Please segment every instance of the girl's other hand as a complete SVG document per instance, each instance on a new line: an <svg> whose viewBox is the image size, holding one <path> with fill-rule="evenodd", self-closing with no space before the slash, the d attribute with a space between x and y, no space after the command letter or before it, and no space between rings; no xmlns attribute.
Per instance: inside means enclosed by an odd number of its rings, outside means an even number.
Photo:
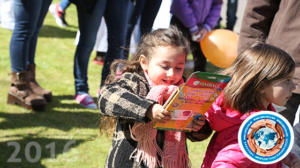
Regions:
<svg viewBox="0 0 300 168"><path fill-rule="evenodd" d="M199 32L200 36L199 40L198 38L197 41L200 43L202 41L208 32L206 28L202 28Z"/></svg>
<svg viewBox="0 0 300 168"><path fill-rule="evenodd" d="M191 34L192 40L196 42L199 42L200 43L204 38L208 32L208 30L204 28L200 29L200 30L196 32Z"/></svg>
<svg viewBox="0 0 300 168"><path fill-rule="evenodd" d="M205 117L206 116L202 115L193 120L192 127L192 131L196 132L200 130L205 124Z"/></svg>
<svg viewBox="0 0 300 168"><path fill-rule="evenodd" d="M148 111L146 114L146 116L152 120L152 121L157 122L163 122L167 121L171 119L171 112L168 111L164 109L162 105L158 104L154 104Z"/></svg>

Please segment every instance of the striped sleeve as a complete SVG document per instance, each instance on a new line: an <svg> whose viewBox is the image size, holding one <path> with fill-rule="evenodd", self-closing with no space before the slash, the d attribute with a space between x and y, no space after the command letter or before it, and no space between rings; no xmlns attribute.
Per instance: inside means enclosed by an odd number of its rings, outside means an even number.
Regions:
<svg viewBox="0 0 300 168"><path fill-rule="evenodd" d="M101 87L101 91L98 102L100 110L103 115L118 117L126 119L132 119L141 122L146 122L150 120L146 116L147 111L155 102L151 100L146 99L145 97L148 91L149 91L147 82L139 76L135 74L131 74L127 73L127 74L123 75L119 81L107 85L102 88Z"/></svg>

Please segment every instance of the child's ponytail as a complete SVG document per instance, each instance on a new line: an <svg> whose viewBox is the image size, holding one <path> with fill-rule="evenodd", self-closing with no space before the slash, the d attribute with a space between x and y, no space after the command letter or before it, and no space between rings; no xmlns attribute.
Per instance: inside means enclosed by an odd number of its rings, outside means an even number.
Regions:
<svg viewBox="0 0 300 168"><path fill-rule="evenodd" d="M137 72L142 72L142 69L138 60L133 60L133 61L117 59L111 64L110 69L110 73L106 79L104 85L107 84L114 82L118 80L122 73L127 72L132 72L130 73Z"/></svg>

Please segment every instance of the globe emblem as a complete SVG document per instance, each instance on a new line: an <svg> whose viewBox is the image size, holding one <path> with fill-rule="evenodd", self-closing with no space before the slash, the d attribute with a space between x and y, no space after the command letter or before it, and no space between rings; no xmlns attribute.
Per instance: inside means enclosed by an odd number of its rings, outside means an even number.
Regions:
<svg viewBox="0 0 300 168"><path fill-rule="evenodd" d="M258 147L265 150L270 149L272 149L277 143L277 139L278 139L276 135L277 134L273 129L266 127L262 127L264 128L260 128L256 133L254 133L255 142Z"/></svg>
<svg viewBox="0 0 300 168"><path fill-rule="evenodd" d="M294 134L292 126L289 123L287 119L278 113L271 111L261 111L250 115L250 116L245 119L239 129L238 138L239 145L243 153L246 157L254 162L262 164L272 164L282 160L288 155L291 150L294 143Z"/></svg>
<svg viewBox="0 0 300 168"><path fill-rule="evenodd" d="M284 139L282 127L279 124L272 120L268 119L264 119L256 121L253 125L252 123L252 125L248 131L248 135L247 137L249 146L252 151L253 152L261 156L271 156L277 153L281 150L282 144L284 143Z"/></svg>

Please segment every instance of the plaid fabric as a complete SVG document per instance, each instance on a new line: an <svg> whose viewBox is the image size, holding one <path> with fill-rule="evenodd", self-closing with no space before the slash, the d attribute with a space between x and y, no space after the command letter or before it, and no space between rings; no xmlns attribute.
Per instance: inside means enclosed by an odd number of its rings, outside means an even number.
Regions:
<svg viewBox="0 0 300 168"><path fill-rule="evenodd" d="M107 158L105 167L109 167L110 168L114 167L131 168L144 167L143 165L139 166L130 159L130 155L135 149L137 145L135 141L131 139L130 134L129 127L133 127L134 121L145 122L151 121L146 117L146 112L151 105L155 103L154 101L145 99L150 89L149 85L144 75L139 74L135 73L124 73L118 81L114 83L106 85L102 88L100 94L98 103L102 114L104 115L113 116L117 118L116 130L115 131L113 137L112 147Z"/></svg>
<svg viewBox="0 0 300 168"><path fill-rule="evenodd" d="M156 102L152 100L149 100L145 98L150 90L150 87L144 75L145 74L131 73L124 73L118 81L104 86L101 90L98 103L99 105L101 114L109 116L117 117L116 129L113 136L112 145L109 154L107 158L105 167L114 168L142 168L147 166L142 165L144 164L139 165L132 160L130 156L137 146L137 142L132 139L130 135L129 127L133 126L135 121L142 122L149 122L150 120L146 117L146 113L150 106ZM208 137L211 133L211 130L208 124L198 132L188 133L187 137L193 141L197 141L202 140ZM162 148L164 140L164 131L158 131L157 138L159 146Z"/></svg>

